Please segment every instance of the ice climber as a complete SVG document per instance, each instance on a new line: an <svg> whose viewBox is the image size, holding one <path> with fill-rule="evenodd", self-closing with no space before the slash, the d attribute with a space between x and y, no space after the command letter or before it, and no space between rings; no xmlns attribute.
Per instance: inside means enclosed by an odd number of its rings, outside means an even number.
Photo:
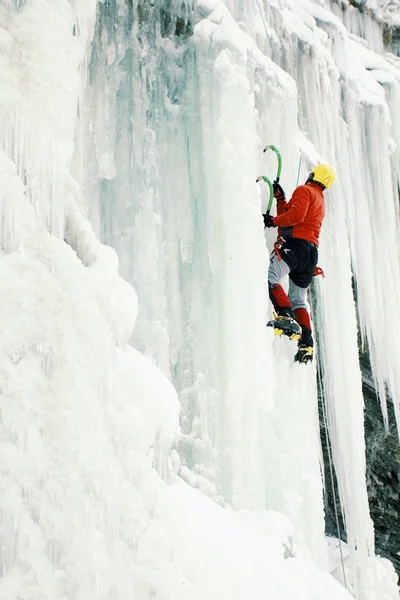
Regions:
<svg viewBox="0 0 400 600"><path fill-rule="evenodd" d="M313 359L313 342L311 322L307 302L307 290L312 280L318 260L319 235L325 214L324 190L330 187L335 182L335 171L330 165L319 164L313 170L304 184L296 188L289 202L286 201L285 193L279 183L274 182L273 187L277 205L277 216L263 215L265 228L278 227L278 239L271 255L268 276L269 296L276 312L276 318L267 325L274 327L276 333L285 335L298 340L298 349L294 358L295 362L306 363ZM281 284L282 279L289 274L289 288L287 296Z"/></svg>

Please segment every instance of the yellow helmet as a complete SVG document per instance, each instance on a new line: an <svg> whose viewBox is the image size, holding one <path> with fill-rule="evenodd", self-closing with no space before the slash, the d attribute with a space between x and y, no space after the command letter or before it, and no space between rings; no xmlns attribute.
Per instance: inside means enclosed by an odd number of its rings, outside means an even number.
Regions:
<svg viewBox="0 0 400 600"><path fill-rule="evenodd" d="M314 168L312 172L309 176L306 183L310 182L314 182L318 183L325 188L329 188L335 181L336 177L336 173L334 169L330 166L326 164L319 164Z"/></svg>

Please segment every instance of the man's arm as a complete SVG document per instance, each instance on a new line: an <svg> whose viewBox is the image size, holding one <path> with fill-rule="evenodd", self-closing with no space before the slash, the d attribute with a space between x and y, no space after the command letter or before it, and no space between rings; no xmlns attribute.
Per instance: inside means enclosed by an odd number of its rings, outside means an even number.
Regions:
<svg viewBox="0 0 400 600"><path fill-rule="evenodd" d="M276 181L274 181L273 184L274 197L275 197L277 205L277 215L279 215L285 212L287 204L286 197L285 193L281 185Z"/></svg>
<svg viewBox="0 0 400 600"><path fill-rule="evenodd" d="M280 227L288 227L293 226L303 221L308 209L310 200L310 196L305 186L301 186L295 190L290 201L288 203L284 200L277 201L277 211L278 215L273 219L273 225Z"/></svg>
<svg viewBox="0 0 400 600"><path fill-rule="evenodd" d="M288 203L285 196L281 196L276 198L277 202L277 216L279 216L286 212L286 211L288 204Z"/></svg>

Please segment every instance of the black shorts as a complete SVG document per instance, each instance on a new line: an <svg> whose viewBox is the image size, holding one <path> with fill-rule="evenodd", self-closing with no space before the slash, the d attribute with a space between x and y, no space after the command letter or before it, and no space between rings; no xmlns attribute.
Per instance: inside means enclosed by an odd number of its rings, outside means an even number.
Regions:
<svg viewBox="0 0 400 600"><path fill-rule="evenodd" d="M293 238L285 238L282 245L280 252L282 260L290 267L290 271L289 276L295 285L302 288L308 288L314 275L314 271L318 261L318 249L316 245L311 242L305 240Z"/></svg>

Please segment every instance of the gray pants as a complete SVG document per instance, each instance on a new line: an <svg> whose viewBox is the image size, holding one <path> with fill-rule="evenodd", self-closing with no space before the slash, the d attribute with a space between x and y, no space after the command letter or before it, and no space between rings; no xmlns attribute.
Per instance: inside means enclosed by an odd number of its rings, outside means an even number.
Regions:
<svg viewBox="0 0 400 600"><path fill-rule="evenodd" d="M270 263L268 273L268 283L272 285L277 284L281 285L282 279L290 273L290 268L284 260L279 260L275 252L272 252L270 259ZM301 288L292 282L292 281L289 277L289 285L288 296L294 311L300 308L305 308L308 312L309 308L307 301L307 288Z"/></svg>

